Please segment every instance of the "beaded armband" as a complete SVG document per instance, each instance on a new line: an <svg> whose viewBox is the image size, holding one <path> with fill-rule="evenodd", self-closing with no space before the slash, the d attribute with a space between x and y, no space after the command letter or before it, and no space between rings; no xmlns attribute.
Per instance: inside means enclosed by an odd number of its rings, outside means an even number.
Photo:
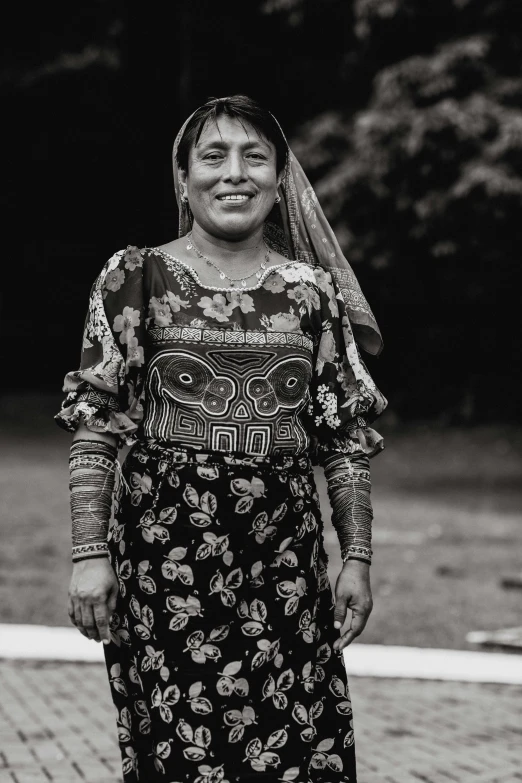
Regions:
<svg viewBox="0 0 522 783"><path fill-rule="evenodd" d="M373 509L369 495L371 487L369 460L366 454L358 453L352 457L335 452L324 461L324 468L328 493L332 509L332 523L339 539L342 560L356 559L371 564L372 552L371 548Z"/></svg>
<svg viewBox="0 0 522 783"><path fill-rule="evenodd" d="M107 536L112 507L112 502L115 479L117 448L104 442L84 440L73 441L70 452L69 466L70 472L70 498L72 525L72 558L73 562L89 558L107 556L108 551Z"/></svg>

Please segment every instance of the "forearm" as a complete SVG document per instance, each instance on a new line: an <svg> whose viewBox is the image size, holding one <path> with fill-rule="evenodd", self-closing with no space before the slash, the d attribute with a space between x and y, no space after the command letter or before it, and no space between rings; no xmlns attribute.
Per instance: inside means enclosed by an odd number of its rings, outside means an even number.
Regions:
<svg viewBox="0 0 522 783"><path fill-rule="evenodd" d="M86 440L103 443L106 443L113 446L117 449L118 445L118 437L108 432L94 432L88 428L85 424L81 423L76 430L73 436L73 443L79 440Z"/></svg>
<svg viewBox="0 0 522 783"><path fill-rule="evenodd" d="M97 437L82 438L82 432L76 433L71 448L69 463L70 473L70 496L72 527L72 558L74 562L93 557L108 556L107 533L111 515L115 477L117 452L116 439L112 436L107 437L86 431Z"/></svg>
<svg viewBox="0 0 522 783"><path fill-rule="evenodd" d="M323 462L329 498L332 508L332 523L337 532L343 561L350 559L361 559L365 562L371 563L372 551L371 547L373 512L370 495L371 487L369 460L365 454L359 453L349 456L336 452Z"/></svg>

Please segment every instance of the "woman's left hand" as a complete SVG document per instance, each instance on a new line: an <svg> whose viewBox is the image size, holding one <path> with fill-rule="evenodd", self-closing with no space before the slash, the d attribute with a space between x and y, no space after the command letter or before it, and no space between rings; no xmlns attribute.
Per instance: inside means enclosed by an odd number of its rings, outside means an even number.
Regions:
<svg viewBox="0 0 522 783"><path fill-rule="evenodd" d="M339 653L347 646L363 631L373 607L373 602L370 583L370 565L358 560L348 560L344 564L336 583L335 590L335 596L336 602L334 616L335 627L342 628L346 618L348 608L351 609L352 615L349 629L333 644L334 652Z"/></svg>

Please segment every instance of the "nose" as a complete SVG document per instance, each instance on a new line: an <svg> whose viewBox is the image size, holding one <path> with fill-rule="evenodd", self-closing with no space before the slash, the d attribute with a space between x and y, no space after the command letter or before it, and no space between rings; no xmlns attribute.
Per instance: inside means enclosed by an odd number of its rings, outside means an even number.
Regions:
<svg viewBox="0 0 522 783"><path fill-rule="evenodd" d="M228 166L224 176L225 181L227 181L233 184L238 184L245 181L247 177L245 165L242 154L234 151L230 153L228 160Z"/></svg>

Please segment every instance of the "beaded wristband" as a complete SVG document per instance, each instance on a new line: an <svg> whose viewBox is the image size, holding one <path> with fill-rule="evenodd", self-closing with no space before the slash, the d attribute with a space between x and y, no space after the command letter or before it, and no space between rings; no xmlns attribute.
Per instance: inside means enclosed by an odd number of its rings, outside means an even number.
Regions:
<svg viewBox="0 0 522 783"><path fill-rule="evenodd" d="M363 562L369 565L371 565L371 559L365 558L367 557L362 557L356 556L349 554L343 558L343 563L345 563L351 560L355 560Z"/></svg>
<svg viewBox="0 0 522 783"><path fill-rule="evenodd" d="M327 458L324 463L325 476L329 498L332 508L332 523L339 539L342 560L358 559L371 565L372 552L371 546L373 511L369 495L371 488L369 460L366 454L358 453L352 457L336 452Z"/></svg>
<svg viewBox="0 0 522 783"><path fill-rule="evenodd" d="M73 562L89 558L108 556L107 532L111 515L117 452L116 446L100 441L78 440L71 445L69 464L70 472L70 498L72 525L72 558Z"/></svg>

